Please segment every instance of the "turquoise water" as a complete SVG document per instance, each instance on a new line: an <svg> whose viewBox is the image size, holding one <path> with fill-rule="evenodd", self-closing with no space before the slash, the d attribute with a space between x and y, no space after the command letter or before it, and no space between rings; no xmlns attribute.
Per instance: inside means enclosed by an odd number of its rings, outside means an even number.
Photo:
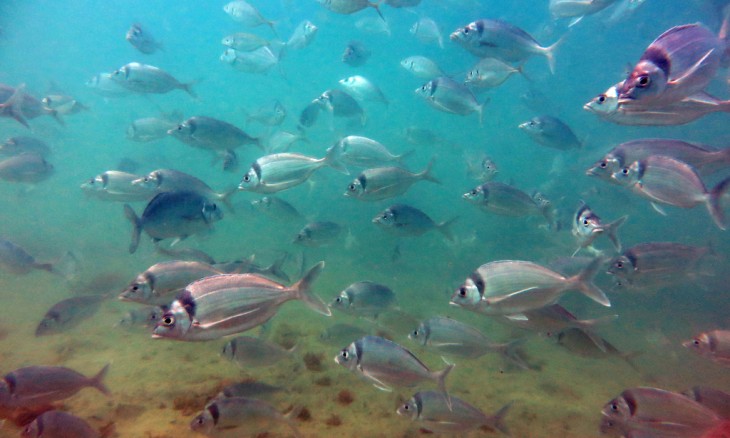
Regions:
<svg viewBox="0 0 730 438"><path fill-rule="evenodd" d="M31 132L12 119L0 118L0 139L29 134L50 144L55 173L36 185L0 182L0 233L43 261L54 261L70 250L79 258L77 275L69 282L39 270L23 276L0 273L0 373L38 364L67 366L91 376L109 362L110 398L88 389L63 402L64 408L99 428L112 423L117 437L194 437L187 424L223 384L252 378L288 389L273 400L275 407L306 406L312 418L295 422L304 436L386 437L419 435L418 427L394 413L398 404L417 390L380 391L331 361L343 346L321 341L319 333L335 323L354 323L370 331L382 331L417 354L434 370L444 367L439 356L414 345L405 337L412 328L402 315L376 324L337 313L326 319L298 303L286 303L267 329L269 340L296 339L295 357L267 369L242 369L218 356L225 340L191 343L151 339L146 329L123 329L116 323L135 305L109 299L93 317L63 334L35 339L34 330L46 310L61 299L91 293L117 294L138 273L162 259L145 235L136 254L128 254L130 227L120 204L87 198L79 188L82 182L129 159L139 164L137 174L170 167L198 176L218 191L235 186L260 150L246 146L237 149L242 166L235 173L223 172L208 151L192 148L171 138L139 144L124 137L132 120L178 111L187 117L203 114L230 122L259 137L268 129L254 121L244 128L245 113L277 98L289 112L281 128L295 133L299 114L309 102L343 78L359 73L380 86L391 105L365 102L366 126L336 120L331 128L325 114L291 150L318 158L342 135L365 135L400 153L415 150L404 162L411 171L421 171L432 158L439 185L421 181L397 199L365 203L341 195L352 178L328 169L319 170L309 182L276 195L294 204L307 219L301 223L278 223L247 209L256 193L234 194L235 215L227 212L208 234L189 238L178 246L201 249L221 261L254 255L265 265L284 252L293 255L284 268L294 280L299 277L302 249L290 241L307 221L332 220L348 227L344 237L328 246L303 250L307 265L323 259L328 264L313 290L327 302L354 281L369 280L386 284L395 291L401 311L415 320L446 314L473 325L498 342L527 336L523 349L535 371L509 369L497 355L459 361L447 384L452 393L489 413L514 400L506 422L515 437L597 437L601 406L625 388L650 385L677 391L699 384L730 391L730 379L725 369L686 352L679 343L702 331L728 326L728 237L714 226L702 205L690 211L667 207L668 216L657 215L645 200L585 175L584 171L616 143L644 137L667 137L725 147L730 143L726 114L715 114L681 127L626 127L603 122L581 108L583 104L625 76L626 64L635 62L653 38L672 26L700 21L717 31L721 21L713 1L651 0L614 24L607 23L610 11L587 18L569 30L551 22L546 2L428 1L411 11L382 7L392 35L369 33L354 26L358 20L378 17L371 9L347 16L334 14L312 1L254 2L286 40L300 20L309 19L320 28L311 46L289 53L267 76L240 72L219 61L224 35L249 31L268 39L275 37L267 26L247 30L222 11L224 3L183 1L61 1L0 1L0 83L16 86L25 82L28 93L41 98L51 82L91 110L64 117L65 127L46 116L31 120ZM619 359L593 360L569 354L550 339L504 326L492 319L449 306L450 293L480 264L505 258L545 263L571 255L577 245L568 230L546 230L539 218L512 218L483 213L460 197L479 183L467 174L467 160L487 154L499 165L498 181L545 193L564 217L570 218L582 198L606 221L628 214L629 221L619 232L625 247L652 240L711 246L716 256L702 263L687 281L654 294L612 292L610 310L571 293L560 302L582 319L618 314L618 321L601 327L598 332L623 352L637 352L638 373ZM530 81L517 75L498 88L479 95L480 102L488 98L481 127L477 115L459 116L433 110L413 91L424 82L398 66L402 57L428 55L446 72L461 78L476 59L448 39L449 32L481 17L501 18L523 28L546 46L568 32L556 55L555 76L541 57L530 58L523 67ZM94 75L114 70L134 60L163 68L182 82L195 81L196 100L179 90L162 95L104 98L83 84ZM580 151L559 152L535 144L516 126L538 114L519 98L531 87L550 99L545 111L566 121L586 144ZM452 243L437 232L399 241L370 223L373 216L395 202L410 203L440 222L458 216ZM133 22L139 22L164 44L164 51L144 56L123 39ZM407 31L420 15L434 18L444 34L444 49L419 42ZM345 45L352 40L362 41L373 53L365 65L355 68L340 62ZM728 98L727 71L722 69L707 91L721 98ZM411 128L429 129L433 138L415 142L406 135ZM321 358L321 368L306 366L303 357L309 353ZM343 389L351 392L355 402L346 406L336 400ZM595 282L610 292L612 279L601 272ZM1 436L17 436L19 430L8 422L0 430ZM270 436L287 436L288 428L276 426ZM727 171L707 179L708 186L728 175ZM145 203L132 204L141 213Z"/></svg>

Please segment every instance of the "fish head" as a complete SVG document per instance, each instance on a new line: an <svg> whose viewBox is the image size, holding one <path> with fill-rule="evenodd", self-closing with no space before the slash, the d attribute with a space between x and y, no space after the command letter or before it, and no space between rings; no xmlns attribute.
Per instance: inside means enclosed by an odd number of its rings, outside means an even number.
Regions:
<svg viewBox="0 0 730 438"><path fill-rule="evenodd" d="M235 62L237 55L236 50L232 48L228 48L221 54L220 59L223 62L231 64Z"/></svg>
<svg viewBox="0 0 730 438"><path fill-rule="evenodd" d="M134 42L144 38L144 34L143 30L140 25L135 23L131 25L130 29L127 32L125 37L128 42Z"/></svg>
<svg viewBox="0 0 730 438"><path fill-rule="evenodd" d="M221 220L223 217L223 213L222 209L218 207L216 203L210 202L204 202L202 208L202 214L204 221L208 224Z"/></svg>
<svg viewBox="0 0 730 438"><path fill-rule="evenodd" d="M539 116L518 125L519 128L525 131L530 134L537 135L541 134L543 130L543 124Z"/></svg>
<svg viewBox="0 0 730 438"><path fill-rule="evenodd" d="M409 71L414 71L415 61L413 57L409 57L400 61L400 65L405 69Z"/></svg>
<svg viewBox="0 0 730 438"><path fill-rule="evenodd" d="M54 334L59 332L60 328L59 327L61 323L60 316L57 312L53 311L49 311L40 322L35 331L35 336L38 337Z"/></svg>
<svg viewBox="0 0 730 438"><path fill-rule="evenodd" d="M607 273L618 277L627 278L630 276L634 269L633 263L631 261L626 255L621 255L614 258L610 263Z"/></svg>
<svg viewBox="0 0 730 438"><path fill-rule="evenodd" d="M484 157L481 162L482 176L483 179L488 181L494 178L499 172L498 168L495 162L488 157Z"/></svg>
<svg viewBox="0 0 730 438"><path fill-rule="evenodd" d="M472 307L477 305L482 300L482 296L479 287L472 278L468 278L452 295L450 303L462 307Z"/></svg>
<svg viewBox="0 0 730 438"><path fill-rule="evenodd" d="M260 180L259 175L254 166L252 166L246 174L242 178L240 182L238 188L240 190L252 190L260 184Z"/></svg>
<svg viewBox="0 0 730 438"><path fill-rule="evenodd" d="M608 115L613 114L618 110L619 106L618 87L622 85L622 83L620 83L611 87L603 93L600 94L584 105L584 109L591 112L601 115L602 114Z"/></svg>
<svg viewBox="0 0 730 438"><path fill-rule="evenodd" d="M352 88L352 87L356 86L357 81L356 76L349 76L351 77L340 79L338 82L342 85L348 88Z"/></svg>
<svg viewBox="0 0 730 438"><path fill-rule="evenodd" d="M463 27L457 29L449 35L451 40L460 44L467 44L471 41L475 40L479 38L479 22L475 21Z"/></svg>
<svg viewBox="0 0 730 438"><path fill-rule="evenodd" d="M132 181L132 185L143 188L147 190L153 191L158 189L162 184L164 178L161 172L157 171L154 171L141 178L136 179Z"/></svg>
<svg viewBox="0 0 730 438"><path fill-rule="evenodd" d="M641 173L642 173L643 166L641 161L637 161L628 166L624 166L618 169L611 174L611 182L618 185L625 186L629 186L639 182Z"/></svg>
<svg viewBox="0 0 730 438"><path fill-rule="evenodd" d="M346 190L344 194L346 196L357 198L362 196L365 192L366 188L366 179L364 175L360 175L359 177L355 179L348 185Z"/></svg>
<svg viewBox="0 0 730 438"><path fill-rule="evenodd" d="M81 185L81 189L87 192L102 192L106 189L108 182L108 176L105 172L88 180Z"/></svg>
<svg viewBox="0 0 730 438"><path fill-rule="evenodd" d="M164 338L179 339L183 338L192 326L192 319L186 308L181 304L179 300L175 300L170 309L165 312L153 329L153 338Z"/></svg>
<svg viewBox="0 0 730 438"><path fill-rule="evenodd" d="M430 334L430 330L428 325L423 321L419 326L410 333L409 332L408 338L421 345L425 346L427 343Z"/></svg>
<svg viewBox="0 0 730 438"><path fill-rule="evenodd" d="M303 27L304 28L304 32L306 36L310 36L318 31L318 27L310 21L306 20Z"/></svg>
<svg viewBox="0 0 730 438"><path fill-rule="evenodd" d="M123 82L129 79L131 73L131 69L130 64L126 64L128 65L123 66L117 70L111 73L110 78L111 79L118 82Z"/></svg>
<svg viewBox="0 0 730 438"><path fill-rule="evenodd" d="M467 192L462 195L463 198L469 202L474 204L478 204L487 205L489 198L489 188L484 185L480 185Z"/></svg>
<svg viewBox="0 0 730 438"><path fill-rule="evenodd" d="M119 294L119 299L125 301L140 302L144 302L148 301L152 298L154 290L154 276L147 272L141 274L125 288L126 289Z"/></svg>
<svg viewBox="0 0 730 438"><path fill-rule="evenodd" d="M192 136L195 130L195 124L188 120L183 122L179 124L174 128L167 131L167 134L180 139L190 137Z"/></svg>
<svg viewBox="0 0 730 438"><path fill-rule="evenodd" d="M419 405L415 397L413 397L398 407L396 411L397 414L402 416L407 417L415 421L418 417L420 412Z"/></svg>
<svg viewBox="0 0 730 438"><path fill-rule="evenodd" d="M478 68L474 68L470 70L469 70L466 74L464 82L465 84L469 84L479 82L481 74Z"/></svg>
<svg viewBox="0 0 730 438"><path fill-rule="evenodd" d="M350 345L344 348L336 355L334 359L337 364L341 365L350 370L354 370L358 365L358 354L356 342L352 342Z"/></svg>
<svg viewBox="0 0 730 438"><path fill-rule="evenodd" d="M659 95L664 92L667 86L668 75L667 72L668 60L661 56L655 60L644 60L639 62L618 90L619 104L623 101L633 101L648 100Z"/></svg>
<svg viewBox="0 0 730 438"><path fill-rule="evenodd" d="M623 423L635 414L638 407L636 401L628 390L604 405L602 412L604 418L610 419L619 424Z"/></svg>
<svg viewBox="0 0 730 438"><path fill-rule="evenodd" d="M342 291L338 296L334 298L328 306L331 308L335 308L344 311L348 310L352 303L349 295L346 291Z"/></svg>
<svg viewBox="0 0 730 438"><path fill-rule="evenodd" d="M383 227L397 227L397 216L396 211L388 207L387 209L375 216L372 220L372 222Z"/></svg>
<svg viewBox="0 0 730 438"><path fill-rule="evenodd" d="M683 342L682 346L702 356L711 356L714 352L714 343L712 338L708 333L703 333L688 341Z"/></svg>
<svg viewBox="0 0 730 438"><path fill-rule="evenodd" d="M427 99L432 99L436 89L436 84L437 86L436 80L432 80L415 89L415 93L420 96Z"/></svg>
<svg viewBox="0 0 730 438"><path fill-rule="evenodd" d="M210 433L214 430L219 412L216 402L212 402L192 420L189 426L191 430L201 433L208 435Z"/></svg>
<svg viewBox="0 0 730 438"><path fill-rule="evenodd" d="M599 430L602 435L606 435L618 437L628 436L627 434L632 431L622 422L608 416L603 415L599 426Z"/></svg>
<svg viewBox="0 0 730 438"><path fill-rule="evenodd" d="M234 43L234 40L232 36L226 36L221 40L221 44L228 47L233 47Z"/></svg>
<svg viewBox="0 0 730 438"><path fill-rule="evenodd" d="M595 176L603 180L610 182L616 182L613 178L613 174L623 166L623 162L618 158L611 155L607 155L600 160L599 160L591 167L586 170L586 175L591 176Z"/></svg>
<svg viewBox="0 0 730 438"><path fill-rule="evenodd" d="M292 242L292 243L306 246L310 246L312 243L311 230L305 227L296 235Z"/></svg>
<svg viewBox="0 0 730 438"><path fill-rule="evenodd" d="M578 211L575 218L573 230L573 234L580 237L587 237L604 231L599 217L592 212L585 204Z"/></svg>

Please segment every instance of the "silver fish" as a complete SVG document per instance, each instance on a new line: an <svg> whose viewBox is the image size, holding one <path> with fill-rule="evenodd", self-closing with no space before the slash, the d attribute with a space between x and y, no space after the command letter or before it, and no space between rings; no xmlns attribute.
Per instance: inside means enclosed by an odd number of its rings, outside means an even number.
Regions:
<svg viewBox="0 0 730 438"><path fill-rule="evenodd" d="M184 289L188 284L205 277L222 274L226 272L206 263L195 261L172 260L154 264L136 276L124 290L119 295L120 300L151 304L169 304L169 296Z"/></svg>
<svg viewBox="0 0 730 438"><path fill-rule="evenodd" d="M600 217L593 212L587 204L583 203L575 214L572 226L572 233L578 241L579 246L573 254L574 257L582 248L590 247L593 242L599 235L604 234L609 238L617 252L621 252L621 244L616 232L627 220L628 216L624 216L610 223L603 223Z"/></svg>
<svg viewBox="0 0 730 438"><path fill-rule="evenodd" d="M339 346L351 341L353 339L357 339L367 335L367 331L365 329L349 324L338 323L328 327L321 332L319 336L319 339L328 344Z"/></svg>
<svg viewBox="0 0 730 438"><path fill-rule="evenodd" d="M348 185L345 194L343 195L365 201L375 201L394 197L404 193L415 183L421 180L437 183L441 182L432 175L432 162L430 162L426 168L421 172L417 173L412 173L406 170L396 167L384 167L368 169L364 170L359 176Z"/></svg>
<svg viewBox="0 0 730 438"><path fill-rule="evenodd" d="M223 10L234 20L241 23L245 26L250 27L257 27L264 24L270 27L275 34L274 22L271 21L262 16L259 10L244 0L234 0L223 6Z"/></svg>
<svg viewBox="0 0 730 438"><path fill-rule="evenodd" d="M343 232L343 227L335 222L329 221L316 221L308 224L303 227L294 238L293 243L310 247L317 247L331 243L340 237Z"/></svg>
<svg viewBox="0 0 730 438"><path fill-rule="evenodd" d="M551 337L563 330L570 328L578 328L593 339L594 343L600 348L602 344L600 336L594 334L592 330L597 326L617 319L619 315L611 315L599 318L587 320L580 320L568 310L558 303L536 309L514 314L504 315L504 322L523 329L539 332Z"/></svg>
<svg viewBox="0 0 730 438"><path fill-rule="evenodd" d="M126 218L133 224L132 241L129 248L129 253L134 253L139 245L140 234L143 230L152 238L155 243L163 239L172 237L182 239L210 228L212 223L221 219L223 214L216 204L200 194L192 192L164 192L158 194L147 204L140 218L129 205L125 204L124 209Z"/></svg>
<svg viewBox="0 0 730 438"><path fill-rule="evenodd" d="M126 40L139 51L145 54L151 54L158 50L162 50L163 48L162 44L156 40L148 30L142 27L142 25L138 23L133 23L126 34Z"/></svg>
<svg viewBox="0 0 730 438"><path fill-rule="evenodd" d="M178 124L176 128L171 129L167 133L182 142L191 146L202 148L219 152L226 151L231 151L240 146L245 145L252 144L260 147L260 142L258 138L252 137L242 130L231 124L222 120L203 116L194 116Z"/></svg>
<svg viewBox="0 0 730 438"><path fill-rule="evenodd" d="M388 106L389 102L379 87L363 76L355 75L338 81L350 94L359 99L365 101L373 101L382 103Z"/></svg>
<svg viewBox="0 0 730 438"><path fill-rule="evenodd" d="M130 91L138 93L142 93L163 94L178 89L184 90L193 97L197 97L192 89L192 83L181 83L171 75L158 67L135 62L131 62L121 67L112 73L110 77L117 83Z"/></svg>
<svg viewBox="0 0 730 438"><path fill-rule="evenodd" d="M246 115L246 125L251 121L255 121L268 126L277 126L282 124L287 115L287 110L280 101L276 99L260 107L253 112Z"/></svg>
<svg viewBox="0 0 730 438"><path fill-rule="evenodd" d="M207 277L188 285L185 289L171 305L153 331L153 337L190 341L200 341L214 339L248 330L264 323L273 317L283 303L292 300L302 300L312 309L326 316L332 315L330 310L319 298L310 291L310 287L324 267L324 262L320 262L305 274L303 278L289 288L284 285L254 274L226 274Z"/></svg>
<svg viewBox="0 0 730 438"><path fill-rule="evenodd" d="M73 97L68 95L52 94L54 95L48 95L42 98L41 101L45 107L55 110L58 114L65 115L75 114L84 111L90 111L90 108L83 104Z"/></svg>
<svg viewBox="0 0 730 438"><path fill-rule="evenodd" d="M709 359L717 363L726 367L730 367L730 331L717 329L700 334L691 340L682 343L683 346L701 356Z"/></svg>
<svg viewBox="0 0 730 438"><path fill-rule="evenodd" d="M541 215L551 222L551 217L548 209L544 206L538 205L532 197L526 193L510 185L498 182L492 181L478 186L466 193L462 195L465 200L488 212L504 216L512 216L516 217L525 216L534 216Z"/></svg>
<svg viewBox="0 0 730 438"><path fill-rule="evenodd" d="M49 272L54 272L54 266L50 263L40 263L22 247L9 240L0 237L0 267L6 271L16 275L23 275L35 270L43 270Z"/></svg>
<svg viewBox="0 0 730 438"><path fill-rule="evenodd" d="M295 221L303 219L302 214L292 205L288 202L280 198L273 196L265 196L260 199L251 201L252 207L256 210L267 215L271 219L282 221Z"/></svg>
<svg viewBox="0 0 730 438"><path fill-rule="evenodd" d="M317 0L317 2L325 8L335 13L347 15L355 13L367 8L370 7L374 8L384 22L385 20L379 8L379 3L374 3L367 0Z"/></svg>
<svg viewBox="0 0 730 438"><path fill-rule="evenodd" d="M701 386L696 386L688 390L683 392L684 395L712 410L724 419L730 419L730 394L716 388Z"/></svg>
<svg viewBox="0 0 730 438"><path fill-rule="evenodd" d="M473 272L451 297L451 304L479 313L489 315L515 314L537 309L554 303L568 291L577 290L594 301L609 308L610 302L602 290L592 283L592 279L600 268L603 260L597 257L592 263L577 275L570 277L566 277L540 265L526 261L505 260L486 263Z"/></svg>
<svg viewBox="0 0 730 438"><path fill-rule="evenodd" d="M326 150L326 155L333 161L340 162L343 166L350 165L358 167L370 168L394 162L400 163L410 152L399 155L394 155L383 145L379 142L367 137L351 135L343 138Z"/></svg>
<svg viewBox="0 0 730 438"><path fill-rule="evenodd" d="M34 153L43 157L50 155L51 150L47 143L37 138L24 136L15 136L7 139L4 143L0 144L0 154L10 156L15 155L19 155L23 153Z"/></svg>
<svg viewBox="0 0 730 438"><path fill-rule="evenodd" d="M441 111L461 115L467 115L474 112L478 113L480 124L483 118L484 104L478 103L473 93L465 86L445 76L433 79L415 90L415 93L425 99L428 104L434 108Z"/></svg>
<svg viewBox="0 0 730 438"><path fill-rule="evenodd" d="M447 239L453 241L454 237L451 227L458 217L453 218L447 221L437 223L422 211L414 207L404 204L396 204L387 208L372 219L372 222L387 231L397 236L419 236L431 230L436 230L443 234Z"/></svg>
<svg viewBox="0 0 730 438"><path fill-rule="evenodd" d="M555 20L563 18L572 18L570 25L571 26L577 23L586 16L599 12L615 3L618 0L550 0L549 5L549 10L552 17Z"/></svg>
<svg viewBox="0 0 730 438"><path fill-rule="evenodd" d="M268 403L260 400L241 397L231 397L229 398L218 398L211 401L206 405L202 412L193 419L190 424L191 430L210 436L217 436L222 431L232 431L236 434L254 435L268 431L276 423L285 423L292 431L295 437L299 438L301 435L292 418L298 410L293 410L286 415L282 415L278 410Z"/></svg>
<svg viewBox="0 0 730 438"><path fill-rule="evenodd" d="M308 139L301 133L296 134L286 131L275 131L264 140L265 150L269 153L286 152L295 143L300 141L303 142L308 142ZM319 106L315 106L315 108L319 108Z"/></svg>
<svg viewBox="0 0 730 438"><path fill-rule="evenodd" d="M354 316L376 317L381 313L394 307L396 302L395 295L391 289L384 285L368 281L361 281L350 285L342 291L329 303L329 307Z"/></svg>
<svg viewBox="0 0 730 438"><path fill-rule="evenodd" d="M596 359L602 359L614 357L624 360L627 364L635 370L639 371L632 359L640 352L622 352L606 340L593 333L589 333L580 328L575 327L571 327L562 330L555 335L556 343L571 353L582 357Z"/></svg>
<svg viewBox="0 0 730 438"><path fill-rule="evenodd" d="M26 438L68 437L81 438L99 438L101 435L84 420L71 414L62 411L53 410L47 411L35 418L32 423L28 424L21 433L21 437Z"/></svg>
<svg viewBox="0 0 730 438"><path fill-rule="evenodd" d="M430 59L423 56L410 56L400 61L400 65L415 76L419 78L430 80L437 77L443 77L447 75L438 67L438 65Z"/></svg>
<svg viewBox="0 0 730 438"><path fill-rule="evenodd" d="M247 273L260 275L272 279L278 279L287 282L291 281L287 273L283 270L283 266L290 256L286 252L283 255L269 265L265 267L255 263L255 254L242 260L236 260L227 262L213 263L213 267L221 270L226 273L243 274Z"/></svg>
<svg viewBox="0 0 730 438"><path fill-rule="evenodd" d="M317 33L318 27L308 20L304 20L298 24L286 44L286 49L292 49L299 50L304 48L311 44Z"/></svg>
<svg viewBox="0 0 730 438"><path fill-rule="evenodd" d="M269 46L271 42L256 35L248 33L234 33L223 38L221 43L226 46L241 52L246 52Z"/></svg>
<svg viewBox="0 0 730 438"><path fill-rule="evenodd" d="M559 119L551 116L543 115L532 119L519 125L519 128L525 132L537 143L544 146L560 150L578 149L583 146L582 141L579 140L570 127Z"/></svg>
<svg viewBox="0 0 730 438"><path fill-rule="evenodd" d="M119 201L126 202L147 201L157 193L151 192L145 188L132 183L143 176L115 170L110 170L102 173L86 181L80 186L84 193L101 200L110 201Z"/></svg>
<svg viewBox="0 0 730 438"><path fill-rule="evenodd" d="M467 174L474 179L484 182L488 182L494 179L499 172L499 168L495 161L485 154L480 157L470 156L466 156L467 166Z"/></svg>
<svg viewBox="0 0 730 438"><path fill-rule="evenodd" d="M358 41L350 41L345 48L342 55L342 61L350 66L357 67L364 65L370 57L372 53L364 44Z"/></svg>
<svg viewBox="0 0 730 438"><path fill-rule="evenodd" d="M371 381L376 388L385 391L392 391L391 387L413 387L427 380L435 381L438 385L441 394L448 400L448 396L444 381L455 365L449 365L441 371L432 371L411 352L405 348L389 340L375 336L365 336L342 349L335 357L335 362Z"/></svg>
<svg viewBox="0 0 730 438"><path fill-rule="evenodd" d="M479 409L461 399L451 396L450 403L441 393L432 391L419 391L397 409L396 414L409 418L422 429L432 432L446 434L463 434L478 428L487 428L491 430L498 430L509 437L510 433L503 421L511 408L512 402L504 406L492 416L487 415Z"/></svg>
<svg viewBox="0 0 730 438"><path fill-rule="evenodd" d="M186 191L193 192L212 200L220 201L232 210L234 210L230 202L230 197L238 190L235 188L221 193L215 191L200 179L186 173L172 169L157 169L144 176L132 181L132 185L138 186L148 192L150 197L162 192Z"/></svg>
<svg viewBox="0 0 730 438"><path fill-rule="evenodd" d="M99 73L87 81L86 81L85 85L101 96L108 97L125 97L133 92L112 78L112 73Z"/></svg>
<svg viewBox="0 0 730 438"><path fill-rule="evenodd" d="M516 73L523 74L522 66L514 67L496 58L483 58L474 65L467 73L464 83L469 86L479 88L492 88L497 87L503 83L511 76Z"/></svg>
<svg viewBox="0 0 730 438"><path fill-rule="evenodd" d="M410 33L420 41L425 44L430 44L435 43L441 48L443 48L443 37L440 29L437 23L432 19L428 17L422 17L415 23L414 23L410 29Z"/></svg>
<svg viewBox="0 0 730 438"><path fill-rule="evenodd" d="M270 366L282 361L292 358L292 354L293 350L288 350L276 344L257 338L246 336L240 336L232 339L224 345L221 354L224 358L237 364L243 367L255 367Z"/></svg>
<svg viewBox="0 0 730 438"><path fill-rule="evenodd" d="M36 183L45 180L53 173L54 169L53 165L48 162L39 154L32 152L26 152L19 155L12 156L0 161L0 179L10 182L31 183Z"/></svg>
<svg viewBox="0 0 730 438"><path fill-rule="evenodd" d="M272 51L267 45L247 52L240 51L230 48L225 50L220 57L221 61L230 65L237 70L249 73L262 74L268 72L270 69L279 64L279 56Z"/></svg>
<svg viewBox="0 0 730 438"><path fill-rule="evenodd" d="M367 118L365 112L355 99L347 93L343 91L335 89L325 91L316 100L317 103L327 109L335 117L358 118L361 125L365 124Z"/></svg>
<svg viewBox="0 0 730 438"><path fill-rule="evenodd" d="M149 142L165 138L168 134L168 131L175 129L178 124L178 122L155 117L149 117L147 118L141 118L133 121L129 126L126 133L128 139L139 142Z"/></svg>
<svg viewBox="0 0 730 438"><path fill-rule="evenodd" d="M84 320L93 316L99 309L101 304L107 297L103 295L89 295L85 296L74 297L63 300L53 305L46 313L37 327L35 333L36 337L44 336L61 333L77 326Z"/></svg>
<svg viewBox="0 0 730 438"><path fill-rule="evenodd" d="M544 48L530 35L520 28L504 21L487 19L480 19L456 30L450 35L450 39L455 42L474 55L481 58L491 57L510 62L521 62L533 55L546 56L551 72L555 73L554 53L563 40L562 38L552 45Z"/></svg>
<svg viewBox="0 0 730 438"><path fill-rule="evenodd" d="M147 328L148 329L152 329L158 323L162 316L166 311L166 309L160 306L145 306L133 309L128 312L119 320L118 325L122 327L129 328L138 326Z"/></svg>
<svg viewBox="0 0 730 438"><path fill-rule="evenodd" d="M340 164L327 157L317 159L299 154L287 153L279 153L264 156L256 160L251 166L247 173L243 176L238 188L245 191L251 191L259 193L273 193L293 187L304 182L317 170L327 165L346 174Z"/></svg>

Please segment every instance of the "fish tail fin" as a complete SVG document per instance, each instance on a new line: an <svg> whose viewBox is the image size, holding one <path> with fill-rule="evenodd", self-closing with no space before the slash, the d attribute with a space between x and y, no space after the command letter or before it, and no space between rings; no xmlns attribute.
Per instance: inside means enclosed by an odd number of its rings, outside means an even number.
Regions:
<svg viewBox="0 0 730 438"><path fill-rule="evenodd" d="M293 433L296 438L301 438L302 434L301 433L296 425L295 420L304 410L304 406L300 405L295 405L290 411L283 415L285 421L292 430Z"/></svg>
<svg viewBox="0 0 730 438"><path fill-rule="evenodd" d="M58 260L51 264L51 272L62 277L68 281L73 280L76 276L79 269L80 260L77 255L70 251L65 252ZM46 269L44 266L42 269Z"/></svg>
<svg viewBox="0 0 730 438"><path fill-rule="evenodd" d="M198 95L193 91L193 86L197 83L195 82L192 82L188 83L182 83L180 84L180 88L184 90L186 92L192 97L197 100L198 99Z"/></svg>
<svg viewBox="0 0 730 438"><path fill-rule="evenodd" d="M380 1L376 2L378 3L368 3L368 6L373 7L376 11L382 20L387 23L387 21L383 15L381 10L380 9Z"/></svg>
<svg viewBox="0 0 730 438"><path fill-rule="evenodd" d="M508 436L512 436L510 432L504 421L511 408L515 401L511 401L498 410L494 415L490 417L488 422L484 424L490 428L498 430Z"/></svg>
<svg viewBox="0 0 730 438"><path fill-rule="evenodd" d="M432 171L434 161L433 157L429 162L424 170L416 175L418 177L438 184L442 184L440 180L433 176Z"/></svg>
<svg viewBox="0 0 730 438"><path fill-rule="evenodd" d="M310 289L312 284L320 274L325 265L325 261L321 261L314 266L297 282L290 288L296 292L296 298L300 299L311 308L317 312L327 316L331 316L331 312L328 306L317 296L312 293Z"/></svg>
<svg viewBox="0 0 730 438"><path fill-rule="evenodd" d="M722 230L726 230L725 220L725 216L721 202L722 199L730 188L730 176L719 183L710 191L707 202L708 211L718 227Z"/></svg>
<svg viewBox="0 0 730 438"><path fill-rule="evenodd" d="M548 47L544 48L544 53L547 59L550 70L552 74L555 74L555 53L559 47L565 40L568 34L567 33L561 37L553 44Z"/></svg>
<svg viewBox="0 0 730 438"><path fill-rule="evenodd" d="M443 234L449 241L454 241L454 236L451 227L459 218L459 215L449 220L436 225L437 230Z"/></svg>
<svg viewBox="0 0 730 438"><path fill-rule="evenodd" d="M408 157L409 157L415 153L415 149L410 149L402 154L397 156L396 160L399 164L403 164L404 159Z"/></svg>
<svg viewBox="0 0 730 438"><path fill-rule="evenodd" d="M522 369L528 370L531 368L527 362L519 354L519 347L526 342L526 338L521 338L509 342L500 346L500 352L504 358L506 360Z"/></svg>
<svg viewBox="0 0 730 438"><path fill-rule="evenodd" d="M110 397L111 393L110 391L103 382L103 381L107 374L110 368L110 364L106 364L95 376L90 379L90 386L94 387L104 394Z"/></svg>
<svg viewBox="0 0 730 438"><path fill-rule="evenodd" d="M340 159L339 149L333 146L328 150L326 155L324 159L325 164L337 171L346 175L350 174L348 168L344 165Z"/></svg>
<svg viewBox="0 0 730 438"><path fill-rule="evenodd" d="M625 215L618 219L608 224L604 227L606 232L607 236L614 246L617 252L621 252L622 246L619 238L617 234L617 230L625 223L629 216Z"/></svg>
<svg viewBox="0 0 730 438"><path fill-rule="evenodd" d="M22 111L22 101L24 94L25 84L21 84L16 88L14 92L8 100L0 105L0 115L13 118L30 130L30 126Z"/></svg>
<svg viewBox="0 0 730 438"><path fill-rule="evenodd" d="M587 297L600 304L607 307L611 306L610 301L602 290L595 285L592 281L604 262L604 258L600 257L597 257L582 271L576 275L568 279L569 283L576 288Z"/></svg>
<svg viewBox="0 0 730 438"><path fill-rule="evenodd" d="M140 239L141 228L141 224L140 220L132 208L128 204L124 204L124 212L127 219L131 222L133 227L130 246L129 247L129 253L131 254L135 253L138 247Z"/></svg>
<svg viewBox="0 0 730 438"><path fill-rule="evenodd" d="M436 377L439 390L445 398L447 405L450 411L452 408L452 401L450 396L446 389L446 379L450 373L455 367L455 364L450 364L442 370L434 373L435 378Z"/></svg>
<svg viewBox="0 0 730 438"><path fill-rule="evenodd" d="M238 192L238 188L237 186L233 188L228 190L221 194L220 198L219 198L222 203L226 206L231 213L235 213L235 210L231 201L231 198L234 193Z"/></svg>
<svg viewBox="0 0 730 438"><path fill-rule="evenodd" d="M283 265L289 259L289 254L284 253L281 257L272 263L268 268L263 270L271 275L284 280L288 282L291 280L288 275L283 269Z"/></svg>

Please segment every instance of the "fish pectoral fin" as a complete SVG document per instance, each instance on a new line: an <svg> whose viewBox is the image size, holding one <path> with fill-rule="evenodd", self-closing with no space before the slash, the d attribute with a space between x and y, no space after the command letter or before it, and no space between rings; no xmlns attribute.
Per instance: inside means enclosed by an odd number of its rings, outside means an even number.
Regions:
<svg viewBox="0 0 730 438"><path fill-rule="evenodd" d="M701 68L703 64L706 60L712 53L715 49L711 49L691 67L681 76L672 80L668 81L669 84L673 84L675 85L682 81L682 80L690 77L694 74Z"/></svg>
<svg viewBox="0 0 730 438"><path fill-rule="evenodd" d="M244 312L233 315L215 322L204 324L194 321L192 324L202 329L208 329L216 327L218 325L223 324L234 319L238 318L243 317L252 313L258 312L261 308L255 308Z"/></svg>
<svg viewBox="0 0 730 438"><path fill-rule="evenodd" d="M465 345L463 343L449 342L440 342L442 343L437 342L436 343L432 343L430 344L434 347L438 347L457 346L461 346Z"/></svg>
<svg viewBox="0 0 730 438"><path fill-rule="evenodd" d="M512 321L529 321L529 319L526 315L522 314L513 314L509 315L505 315L505 318Z"/></svg>
<svg viewBox="0 0 730 438"><path fill-rule="evenodd" d="M391 388L387 385L371 374L366 372L361 366L358 366L364 377L374 382L373 385L380 390L387 392L392 392L392 388Z"/></svg>

